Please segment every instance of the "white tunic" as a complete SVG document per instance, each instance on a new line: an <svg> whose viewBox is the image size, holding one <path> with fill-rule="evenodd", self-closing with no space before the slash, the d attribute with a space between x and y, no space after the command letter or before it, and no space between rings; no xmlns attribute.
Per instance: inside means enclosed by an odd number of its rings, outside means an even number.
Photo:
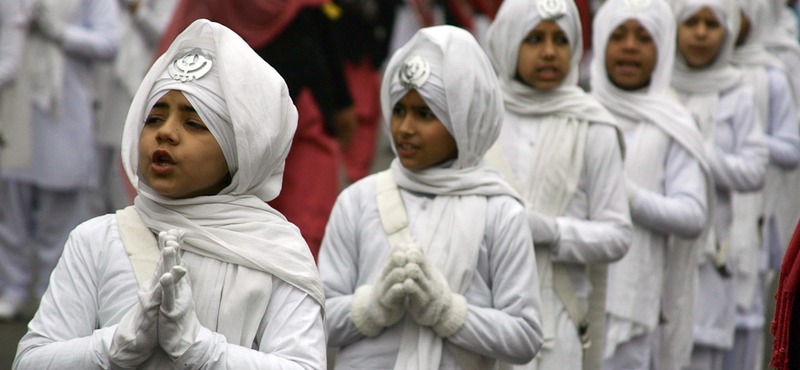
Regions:
<svg viewBox="0 0 800 370"><path fill-rule="evenodd" d="M54 117L37 108L33 108L31 127L33 132L33 146L32 169L11 171L3 173L3 178L31 182L39 186L55 190L73 189L92 186L96 183L93 130L93 114L94 62L98 60L109 60L116 53L118 41L118 8L117 1L109 0L82 0L77 11L77 17L65 27L61 49L65 56L65 65L63 89L63 111L60 117Z"/></svg>
<svg viewBox="0 0 800 370"><path fill-rule="evenodd" d="M684 147L653 124L630 122L623 117L617 117L626 141L626 166L633 163L641 163L627 174L638 186L630 202L631 217L634 224L634 235L629 252L619 261L611 264L609 268L609 281L608 302L624 302L624 305L613 305L618 309L608 311L643 326L650 332L655 329L659 319L666 261L667 237L671 234L685 238L698 237L706 225L706 187L705 178L696 158L689 153ZM642 163L653 163L661 160L661 168L647 168L648 181L642 181ZM636 160L645 156L659 156L656 160ZM626 307L621 312L619 307Z"/></svg>
<svg viewBox="0 0 800 370"><path fill-rule="evenodd" d="M745 192L759 189L763 184L766 170L767 152L765 141L754 109L752 89L742 84L720 94L716 120L714 126L714 135L713 145L706 146L706 154L716 185L716 207L713 221L718 233L718 240L723 241L727 240L732 220L731 193L735 191ZM732 347L735 321L734 317L735 305L733 281L731 277L722 275L714 265L713 257L707 254L700 258L699 283L695 312L695 343L719 349L727 349ZM730 253L726 265L730 269L734 269ZM688 97L681 95L681 101Z"/></svg>
<svg viewBox="0 0 800 370"><path fill-rule="evenodd" d="M579 297L586 299L591 289L585 273L584 263L608 263L620 259L628 249L631 228L624 182L624 171L619 146L618 135L613 127L602 124L591 124L588 130L586 143L584 163L577 189L564 214L556 219L560 234L560 240L554 247L553 261L566 263ZM531 123L531 118L522 117L510 111L506 111L505 119L498 141L509 164L517 179L536 178L526 173L530 167L528 163L537 144L541 139L538 134L540 126Z"/></svg>
<svg viewBox="0 0 800 370"><path fill-rule="evenodd" d="M109 348L117 324L130 307L137 303L137 282L117 227L116 218L113 214L98 217L82 224L72 232L35 317L30 323L28 332L19 343L14 369L34 369L38 370L109 369ZM261 319L256 340L251 349L228 343L224 336L203 327L198 336L198 342L172 365L184 369L324 369L325 362L324 322L320 305L307 294L280 279L273 277L270 304ZM189 277L205 272L192 269L191 263L188 267ZM168 368L170 363L150 363L156 368Z"/></svg>
<svg viewBox="0 0 800 370"><path fill-rule="evenodd" d="M463 327L447 339L455 345L484 356L516 363L523 362L533 357L542 340L539 312L539 293L529 288L538 284L534 266L535 260L524 208L515 200L506 196L488 197L485 234L479 253L478 262L472 282L464 295L468 303L467 319ZM390 249L376 205L376 179L374 175L353 184L341 193L333 209L320 250L319 267L326 292L326 307L330 347L341 347L336 360L336 370L361 369L394 369L404 325L402 320L375 337L366 337L357 330L351 318L352 293L361 285L372 284L384 265ZM407 211L411 231L428 225L431 196L407 191L401 188L400 192ZM445 345L439 369L461 369Z"/></svg>

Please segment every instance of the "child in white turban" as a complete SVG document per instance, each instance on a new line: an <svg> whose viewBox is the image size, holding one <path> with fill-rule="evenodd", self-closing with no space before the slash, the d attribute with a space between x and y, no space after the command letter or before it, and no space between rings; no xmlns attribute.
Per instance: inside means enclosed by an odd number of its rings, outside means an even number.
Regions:
<svg viewBox="0 0 800 370"><path fill-rule="evenodd" d="M705 154L715 182L715 193L710 202L716 202L709 236L701 252L699 263L699 282L695 312L694 346L690 369L722 369L722 353L733 346L735 319L735 284L733 276L738 268L735 253L730 253L732 239L732 193L755 191L763 186L768 156L768 152L754 103L753 90L744 84L743 73L730 64L740 26L741 10L736 0L675 0L673 6L677 24L677 50L671 86L677 90L680 100L691 112L703 136Z"/></svg>
<svg viewBox="0 0 800 370"><path fill-rule="evenodd" d="M687 109L683 107L669 90L675 55L676 22L668 4L662 0L608 0L599 10L594 19L593 42L596 53L591 65L591 92L616 118L624 135L627 148L625 166L628 196L634 230L630 249L623 259L610 265L608 295L606 302L607 318L604 369L651 369L650 364L660 362L659 353L673 355L675 342L688 343L679 349L687 355L670 360L669 368L679 369L682 362L688 362L691 336L684 336L679 340L666 339L663 345L659 343L663 317L669 325L665 337L674 335L670 328L687 328L690 335L692 326L691 305L685 305L683 310L670 310L673 305L691 301L696 270L697 241L675 244L676 240L698 238L706 228L708 217L707 197L712 183L702 144L702 137ZM670 292L676 289L683 291L678 297L672 297Z"/></svg>
<svg viewBox="0 0 800 370"><path fill-rule="evenodd" d="M627 251L631 236L630 214L625 191L621 144L615 119L603 106L577 86L578 68L582 53L580 16L573 0L505 0L487 34L488 51L498 75L506 109L498 150L490 162L495 166L508 169L508 176L518 184L526 205L526 213L534 241L541 286L529 288L542 290L542 323L546 342L535 360L519 369L577 369L583 366L585 350L598 351L603 348L602 337L605 281L590 282L587 265L601 266L620 259ZM589 311L590 294L597 294L596 303Z"/></svg>
<svg viewBox="0 0 800 370"><path fill-rule="evenodd" d="M283 79L228 27L200 19L188 27L150 69L134 98L124 129L122 158L128 177L139 193L132 207L87 221L72 232L40 307L18 347L15 369L161 369L171 366L187 369L325 368L324 296L322 286L312 257L297 228L265 203L279 194L284 162L296 125L297 114Z"/></svg>
<svg viewBox="0 0 800 370"><path fill-rule="evenodd" d="M381 91L382 112L391 132L396 158L388 170L354 183L339 196L326 229L318 262L326 293L330 347L339 347L335 369L491 369L496 360L520 364L532 360L542 343L538 291L529 287L538 286L533 250L524 210L515 191L493 170L483 163L483 156L496 139L500 129L503 107L497 81L488 59L470 33L448 25L422 29L391 58L385 73Z"/></svg>

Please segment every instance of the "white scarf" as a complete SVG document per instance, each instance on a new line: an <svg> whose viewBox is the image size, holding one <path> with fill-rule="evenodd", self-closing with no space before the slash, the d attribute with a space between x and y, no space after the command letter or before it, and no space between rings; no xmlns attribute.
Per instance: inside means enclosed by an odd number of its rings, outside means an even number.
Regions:
<svg viewBox="0 0 800 370"><path fill-rule="evenodd" d="M489 61L474 38L466 31L450 26L438 26L422 29L405 45L393 55L387 66L381 89L381 102L385 123L390 125L393 106L410 90L400 82L401 68L418 56L427 64L429 73L415 88L455 140L459 155L454 161L417 171L408 170L395 158L390 168L399 187L411 191L437 195L433 200L430 223L419 229L411 228L412 237L422 246L431 262L442 271L453 291L463 295L471 283L484 233L486 196L507 195L520 199L518 195L502 178L500 174L483 163L482 157L498 136L503 112L502 99ZM429 328L419 326L412 320L406 319L395 369L439 369L444 341Z"/></svg>
<svg viewBox="0 0 800 370"><path fill-rule="evenodd" d="M277 197L280 190L285 159L296 127L297 114L283 79L236 34L222 25L202 19L196 21L177 37L166 53L157 60L146 75L135 96L125 124L122 147L122 161L129 179L139 192L134 205L146 225L154 232L175 228L186 229L184 249L187 255L199 320L206 326L226 335L230 342L250 348L269 299L271 276L279 278L307 293L324 307L324 292L313 258L298 229L265 202ZM138 143L154 85L170 63L193 48L199 48L211 58L219 80L219 95L227 105L236 148L238 167L232 174L232 183L216 195L202 196L186 199L171 199L159 195L139 177ZM200 110L199 114L208 125L213 121ZM229 140L215 136L221 147Z"/></svg>
<svg viewBox="0 0 800 370"><path fill-rule="evenodd" d="M676 41L676 23L668 4L661 0L649 0L636 3L629 0L609 0L600 9L594 18L593 43L598 51L591 65L591 80L592 94L614 114L633 122L652 126L642 128L636 142L629 147L629 159L626 163L626 174L643 187L653 191L662 191L654 181L659 182L663 176L663 163L668 147L665 136L673 139L687 150L699 163L709 184L713 179L703 151L702 137L690 113L670 94L669 87L675 57ZM656 242L666 248L665 240L658 241L657 235L639 226L635 226L634 241L635 245L624 259L612 265L614 279L609 285L608 312L616 315L610 325L606 346L606 357L613 354L617 345L630 339L638 330L633 323L653 331L657 322L660 305L661 292L647 292L636 301L645 305L634 310L630 309L631 302L614 296L615 291L627 296L625 289L630 289L651 276L663 276L665 280L671 278L651 269L664 266L647 266L649 248ZM635 91L628 91L617 88L609 79L606 67L605 52L610 35L620 24L631 19L638 21L652 36L657 48L657 60L648 86ZM674 274L681 274L696 267L692 265L664 270ZM667 253L697 253L691 248L669 249ZM665 263L676 258L666 255ZM653 152L657 148L662 148L658 154ZM709 193L708 198L712 202L713 198Z"/></svg>

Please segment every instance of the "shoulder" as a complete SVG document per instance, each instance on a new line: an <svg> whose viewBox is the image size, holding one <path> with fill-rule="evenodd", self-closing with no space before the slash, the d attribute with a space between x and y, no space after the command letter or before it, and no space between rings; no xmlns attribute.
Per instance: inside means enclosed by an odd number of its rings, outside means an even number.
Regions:
<svg viewBox="0 0 800 370"><path fill-rule="evenodd" d="M504 222L511 219L520 218L526 218L524 205L514 198L508 195L487 196L486 219L488 225L493 223Z"/></svg>
<svg viewBox="0 0 800 370"><path fill-rule="evenodd" d="M72 231L71 236L88 239L114 237L119 238L119 233L117 223L116 215L112 213L96 217L84 222L79 225Z"/></svg>
<svg viewBox="0 0 800 370"><path fill-rule="evenodd" d="M720 103L721 105L726 102L730 102L739 106L743 104L747 106L751 106L755 103L753 102L754 94L754 89L748 84L741 83L723 92L720 96Z"/></svg>
<svg viewBox="0 0 800 370"><path fill-rule="evenodd" d="M347 187L340 193L339 198L361 198L365 197L369 195L374 195L376 191L377 180L377 174L373 174L359 180L352 184Z"/></svg>
<svg viewBox="0 0 800 370"><path fill-rule="evenodd" d="M594 158L599 155L607 154L612 154L615 152L620 152L621 137L618 128L610 124L597 122L591 122L587 131L585 154L591 158Z"/></svg>

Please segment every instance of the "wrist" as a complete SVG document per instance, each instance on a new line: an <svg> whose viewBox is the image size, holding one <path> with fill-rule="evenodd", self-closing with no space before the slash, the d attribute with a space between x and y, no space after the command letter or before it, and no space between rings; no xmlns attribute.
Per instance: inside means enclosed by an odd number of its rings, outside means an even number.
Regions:
<svg viewBox="0 0 800 370"><path fill-rule="evenodd" d="M464 324L466 320L468 310L468 306L465 296L455 293L451 293L451 302L444 310L439 320L432 328L440 337L446 338L456 333Z"/></svg>

